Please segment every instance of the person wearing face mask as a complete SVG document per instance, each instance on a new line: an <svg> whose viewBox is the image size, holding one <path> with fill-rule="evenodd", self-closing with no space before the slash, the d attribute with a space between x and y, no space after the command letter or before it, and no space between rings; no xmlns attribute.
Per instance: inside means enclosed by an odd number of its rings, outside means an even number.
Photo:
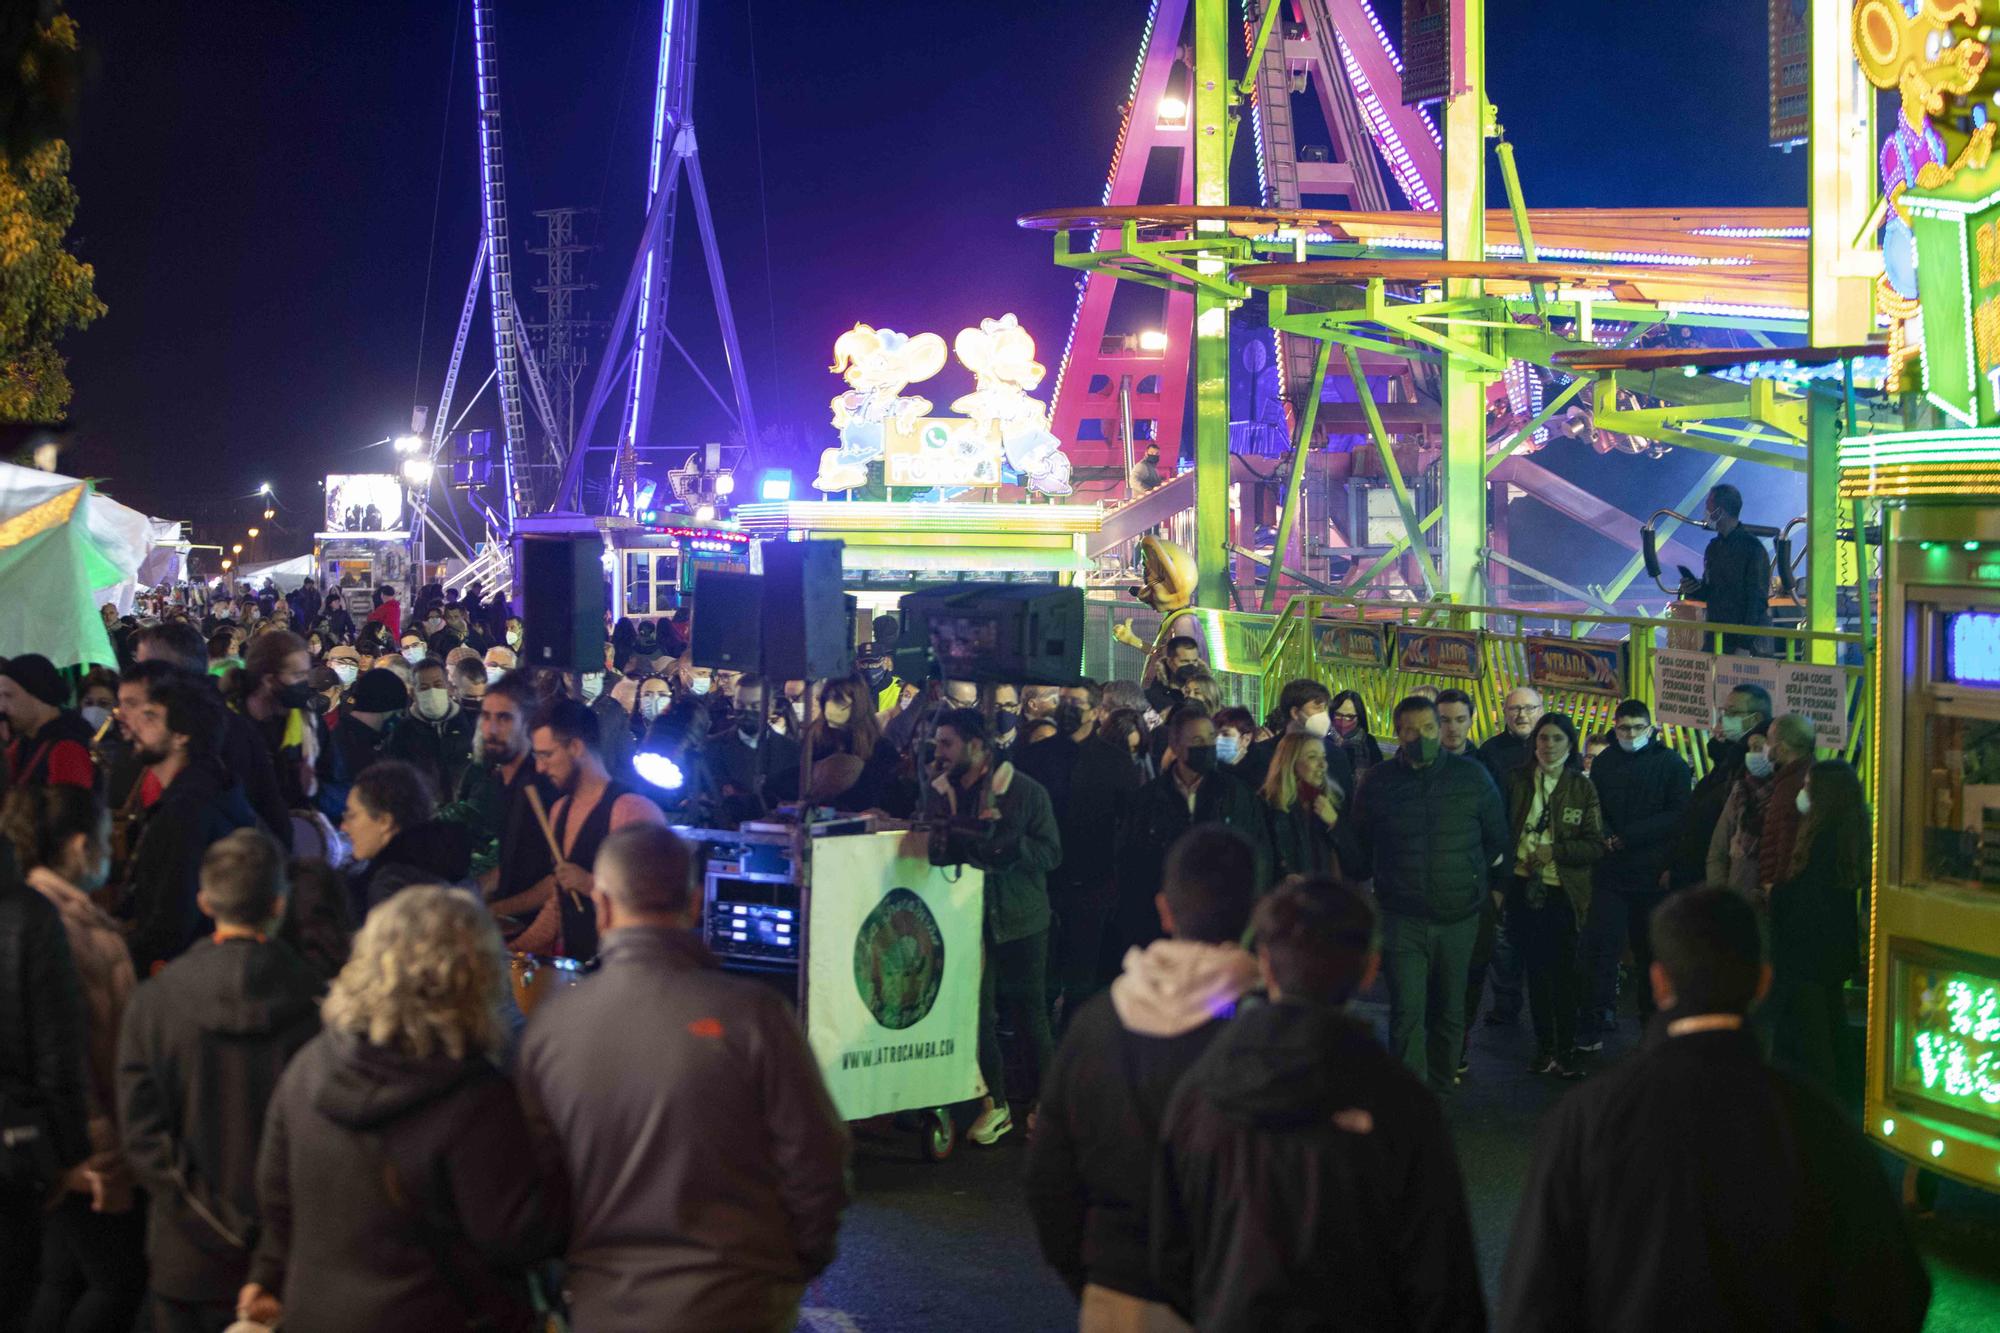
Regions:
<svg viewBox="0 0 2000 1333"><path fill-rule="evenodd" d="M1365 702L1356 690L1343 690L1333 695L1329 705L1330 741L1344 751L1356 783L1383 758L1381 747L1371 731Z"/></svg>
<svg viewBox="0 0 2000 1333"><path fill-rule="evenodd" d="M657 721L673 703L673 693L670 681L665 676L650 675L643 678L638 684L633 703L630 728L636 739L643 743L648 739Z"/></svg>
<svg viewBox="0 0 2000 1333"><path fill-rule="evenodd" d="M1775 770L1759 853L1758 888L1767 900L1776 884L1788 876L1804 811L1799 806L1799 796L1816 756L1816 730L1812 720L1797 713L1775 718L1770 730L1770 754Z"/></svg>
<svg viewBox="0 0 2000 1333"><path fill-rule="evenodd" d="M1711 767L1695 784L1688 804L1677 827L1667 865L1669 890L1725 881L1708 878L1708 854L1722 813L1744 764L1745 740L1752 730L1766 725L1773 713L1768 693L1762 686L1747 683L1730 692L1706 746Z"/></svg>
<svg viewBox="0 0 2000 1333"><path fill-rule="evenodd" d="M319 788L316 807L331 820L344 817L348 790L357 775L378 760L392 723L410 706L409 693L401 680L387 669L375 668L361 674L322 752L318 770Z"/></svg>
<svg viewBox="0 0 2000 1333"><path fill-rule="evenodd" d="M1327 752L1328 780L1346 792L1355 790L1355 776L1351 756L1332 731L1331 692L1316 680L1298 679L1287 682L1265 722L1270 735L1252 744L1234 771L1251 786L1261 786L1268 776L1278 743L1287 734L1304 734L1321 740Z"/></svg>
<svg viewBox="0 0 2000 1333"><path fill-rule="evenodd" d="M311 660L303 641L287 631L275 631L261 636L252 644L243 673L244 688L238 707L254 724L272 758L279 790L288 810L308 809L317 790L316 764L325 739L321 719L312 711Z"/></svg>
<svg viewBox="0 0 2000 1333"><path fill-rule="evenodd" d="M1132 803L1147 777L1134 761L1140 730L1137 713L1103 714L1103 691L1095 681L1083 680L1062 689L1058 709L1059 724L1077 721L1078 731L1068 733L1076 748L1068 776L1068 801L1057 811L1064 858L1050 881L1051 902L1057 918L1051 940L1051 972L1061 999L1061 1016L1065 1025L1116 971L1118 959L1105 959L1107 926L1117 901L1117 840Z"/></svg>
<svg viewBox="0 0 2000 1333"><path fill-rule="evenodd" d="M760 674L746 673L737 681L735 709L728 725L711 734L702 750L702 780L704 792L718 804L725 823L733 824L765 815L773 806L797 798L800 749L795 741L771 729L765 680Z"/></svg>
<svg viewBox="0 0 2000 1333"><path fill-rule="evenodd" d="M350 645L340 645L329 649L323 662L336 676L343 692L353 687L361 672L361 658L357 649Z"/></svg>
<svg viewBox="0 0 2000 1333"><path fill-rule="evenodd" d="M135 1208L134 1181L119 1139L116 1097L118 1031L136 980L121 930L91 897L104 883L110 871L109 820L102 803L86 788L53 786L13 789L0 804L0 834L11 843L28 886L58 910L83 1002L85 1125L90 1155L64 1177L62 1191L42 1219L41 1289L33 1303L30 1328L129 1327L145 1291L144 1218ZM9 1233L6 1244L22 1244L26 1238ZM91 1325L86 1311L103 1322Z"/></svg>
<svg viewBox="0 0 2000 1333"><path fill-rule="evenodd" d="M807 728L802 741L815 766L834 755L850 755L862 760L863 768L848 790L826 803L848 811L884 810L893 813L908 813L914 805L914 794L904 792L897 780L898 755L883 737L873 707L873 695L859 675L825 681L820 688L818 715Z"/></svg>
<svg viewBox="0 0 2000 1333"><path fill-rule="evenodd" d="M1522 955L1537 1046L1529 1071L1573 1078L1583 1074L1575 1030L1579 1007L1578 928L1593 911L1593 869L1607 854L1597 787L1582 774L1574 725L1562 714L1544 714L1531 733L1530 744L1537 762L1514 771L1508 793L1512 842L1512 877L1506 896L1510 933Z"/></svg>
<svg viewBox="0 0 2000 1333"><path fill-rule="evenodd" d="M1165 720L1172 759L1165 771L1138 790L1120 827L1116 852L1117 905L1107 933L1113 966L1131 947L1143 948L1162 936L1154 901L1160 890L1167 851L1188 828L1206 824L1223 824L1246 836L1257 854L1256 890L1260 892L1272 882L1270 840L1264 809L1254 790L1231 772L1222 771L1216 758L1214 722L1204 705L1183 702Z"/></svg>
<svg viewBox="0 0 2000 1333"><path fill-rule="evenodd" d="M402 636L399 641L399 654L403 661L413 668L429 654L423 635L413 631Z"/></svg>
<svg viewBox="0 0 2000 1333"><path fill-rule="evenodd" d="M1010 759L1019 739L1020 708L1020 691L1016 685L1003 683L992 687L991 700L992 744L995 754Z"/></svg>
<svg viewBox="0 0 2000 1333"><path fill-rule="evenodd" d="M1393 720L1399 745L1395 760L1376 765L1358 789L1348 815L1353 840L1343 868L1349 879L1373 877L1382 913L1382 972L1390 992L1390 1051L1442 1097L1452 1090L1464 1040L1465 995L1482 906L1498 883L1491 876L1508 851L1508 828L1500 794L1480 762L1442 753L1435 703L1413 695L1397 704Z"/></svg>
<svg viewBox="0 0 2000 1333"><path fill-rule="evenodd" d="M452 697L444 664L436 658L426 658L416 666L414 690L408 711L392 731L382 749L383 757L402 760L415 767L438 793L455 793L472 761L472 745L475 732L475 718Z"/></svg>
<svg viewBox="0 0 2000 1333"><path fill-rule="evenodd" d="M1255 741L1257 725L1254 717L1247 708L1230 706L1219 708L1213 716L1217 729L1217 747L1218 763L1226 770L1237 771L1237 766L1243 763Z"/></svg>
<svg viewBox="0 0 2000 1333"><path fill-rule="evenodd" d="M97 666L85 674L78 689L79 713L95 737L101 732L116 707L117 671Z"/></svg>
<svg viewBox="0 0 2000 1333"><path fill-rule="evenodd" d="M1614 709L1614 746L1599 757L1589 774L1600 800L1606 851L1594 874L1595 905L1583 929L1583 974L1585 990L1577 1042L1580 1051L1601 1050L1605 1034L1616 1027L1617 978L1620 955L1629 943L1638 975L1645 976L1652 960L1647 923L1665 894L1666 861L1674 832L1686 808L1691 792L1692 773L1678 755L1657 742L1648 707L1638 699L1625 699ZM1636 998L1642 1030L1652 1013L1648 988L1638 986Z"/></svg>
<svg viewBox="0 0 2000 1333"><path fill-rule="evenodd" d="M503 676L517 668L519 660L515 651L505 646L495 645L487 650L483 657L483 661L489 683L497 681Z"/></svg>
<svg viewBox="0 0 2000 1333"><path fill-rule="evenodd" d="M1838 758L1813 762L1795 803L1802 818L1788 874L1770 894L1770 938L1773 981L1764 1016L1770 1024L1774 1061L1808 1077L1830 1096L1840 1095L1837 1068L1847 1029L1843 987L1860 969L1858 902L1870 879L1872 821L1859 778L1852 767Z"/></svg>
<svg viewBox="0 0 2000 1333"><path fill-rule="evenodd" d="M1766 905L1758 881L1762 835L1775 769L1770 752L1769 721L1760 721L1740 740L1741 754L1733 766L1727 797L1715 824L1706 853L1704 883L1732 888L1760 910Z"/></svg>
<svg viewBox="0 0 2000 1333"><path fill-rule="evenodd" d="M445 661L454 649L465 645L467 637L467 620L462 608L434 609L426 620L428 654Z"/></svg>

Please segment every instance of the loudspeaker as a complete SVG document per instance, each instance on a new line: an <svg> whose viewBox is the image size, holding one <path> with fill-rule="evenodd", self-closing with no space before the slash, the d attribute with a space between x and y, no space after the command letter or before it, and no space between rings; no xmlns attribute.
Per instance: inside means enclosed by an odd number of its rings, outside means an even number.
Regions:
<svg viewBox="0 0 2000 1333"><path fill-rule="evenodd" d="M849 675L853 670L851 623L841 582L843 544L838 541L767 542L762 552L765 586L763 632L766 673L774 678L814 680Z"/></svg>
<svg viewBox="0 0 2000 1333"><path fill-rule="evenodd" d="M690 656L694 666L741 671L761 671L764 582L762 575L698 568L692 590L693 610L690 634Z"/></svg>
<svg viewBox="0 0 2000 1333"><path fill-rule="evenodd" d="M690 658L695 666L740 670L761 670L774 680L821 679L849 675L853 670L849 601L841 587L841 543L837 541L767 542L763 548L763 574L755 576L708 570L699 571L695 586Z"/></svg>
<svg viewBox="0 0 2000 1333"><path fill-rule="evenodd" d="M523 627L521 666L583 672L603 669L604 613L608 604L602 563L603 541L595 536L580 538L529 536L515 540L515 567L520 590Z"/></svg>

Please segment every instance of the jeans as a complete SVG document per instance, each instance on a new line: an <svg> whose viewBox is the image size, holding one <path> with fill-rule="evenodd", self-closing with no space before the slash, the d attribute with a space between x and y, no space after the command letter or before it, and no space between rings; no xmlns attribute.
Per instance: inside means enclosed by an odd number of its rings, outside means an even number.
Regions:
<svg viewBox="0 0 2000 1333"><path fill-rule="evenodd" d="M981 1074L996 1107L1007 1105L1005 1059L999 1036L999 1010L1006 1008L1009 1028L1027 1041L1032 1059L1033 1091L1039 1092L1039 1079L1054 1051L1045 996L1048 932L1044 930L1007 943L987 943L981 977L978 1060Z"/></svg>
<svg viewBox="0 0 2000 1333"><path fill-rule="evenodd" d="M1390 1051L1440 1095L1450 1094L1465 1033L1465 991L1481 919L1476 915L1445 925L1420 918L1384 912L1382 919L1382 974L1390 995Z"/></svg>
<svg viewBox="0 0 2000 1333"><path fill-rule="evenodd" d="M1595 1035L1607 1014L1613 1028L1617 1021L1617 979L1619 962L1627 946L1632 951L1638 982L1634 987L1641 1026L1651 1017L1653 1006L1648 976L1652 955L1650 944L1650 917L1667 895L1656 889L1598 885L1583 933L1582 960L1584 992L1581 998L1584 1030Z"/></svg>
<svg viewBox="0 0 2000 1333"><path fill-rule="evenodd" d="M1510 1022L1517 1017L1523 1002L1521 969L1518 953L1506 923L1504 910L1493 903L1493 897L1490 893L1479 917L1479 927L1470 964L1465 1001L1465 1022L1468 1033L1476 1021L1483 993L1489 982L1493 993L1493 1012Z"/></svg>
<svg viewBox="0 0 2000 1333"><path fill-rule="evenodd" d="M145 1213L138 1206L121 1213L93 1213L88 1195L70 1193L44 1217L40 1284L30 1328L68 1333L128 1333L146 1292Z"/></svg>
<svg viewBox="0 0 2000 1333"><path fill-rule="evenodd" d="M1517 879L1509 902L1509 918L1525 967L1530 1012L1539 1054L1566 1057L1573 1053L1576 1042L1579 978L1577 962L1578 935L1573 907L1567 893L1557 886L1546 886L1546 899L1539 909L1528 905L1526 880Z"/></svg>

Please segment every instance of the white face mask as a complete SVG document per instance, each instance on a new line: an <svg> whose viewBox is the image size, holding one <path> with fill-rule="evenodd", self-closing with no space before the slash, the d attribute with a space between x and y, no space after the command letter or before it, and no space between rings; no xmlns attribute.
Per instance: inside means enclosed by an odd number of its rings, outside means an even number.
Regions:
<svg viewBox="0 0 2000 1333"><path fill-rule="evenodd" d="M1802 787L1797 795L1795 804L1798 812L1802 815L1808 814L1811 809L1810 791Z"/></svg>
<svg viewBox="0 0 2000 1333"><path fill-rule="evenodd" d="M1566 753L1552 761L1545 759L1538 760L1540 767L1544 773L1553 774L1560 772L1563 768L1568 757Z"/></svg>
<svg viewBox="0 0 2000 1333"><path fill-rule="evenodd" d="M442 631L444 627L444 621L437 619L432 619L425 622L425 627L429 633L435 634Z"/></svg>
<svg viewBox="0 0 2000 1333"><path fill-rule="evenodd" d="M415 645L402 649L401 656L413 666L422 661L427 655L426 649L421 645Z"/></svg>
<svg viewBox="0 0 2000 1333"><path fill-rule="evenodd" d="M417 690L415 694L414 711L419 718L429 721L439 720L446 716L449 710L450 698L448 690L441 688L430 688Z"/></svg>
<svg viewBox="0 0 2000 1333"><path fill-rule="evenodd" d="M506 668L495 664L487 664L485 668L489 684L498 682L506 673Z"/></svg>
<svg viewBox="0 0 2000 1333"><path fill-rule="evenodd" d="M690 683L690 690L696 695L706 695L712 689L712 680L708 678L696 677Z"/></svg>
<svg viewBox="0 0 2000 1333"><path fill-rule="evenodd" d="M508 644L518 650L521 644L523 636L521 630L510 630L506 633L505 637Z"/></svg>
<svg viewBox="0 0 2000 1333"><path fill-rule="evenodd" d="M789 701L791 711L795 719L803 720L805 713L805 701L801 699L794 699Z"/></svg>
<svg viewBox="0 0 2000 1333"><path fill-rule="evenodd" d="M600 696L603 690L604 678L603 673L583 673L580 678L581 695L584 702L592 702Z"/></svg>
<svg viewBox="0 0 2000 1333"><path fill-rule="evenodd" d="M1316 738L1323 738L1329 734L1332 720L1330 712L1320 712L1306 717L1301 724L1303 734Z"/></svg>
<svg viewBox="0 0 2000 1333"><path fill-rule="evenodd" d="M358 677L359 669L357 665L344 661L336 661L330 665L343 686L352 686Z"/></svg>
<svg viewBox="0 0 2000 1333"><path fill-rule="evenodd" d="M657 693L641 697L640 702L641 715L648 721L656 719L663 709L667 700L667 695Z"/></svg>
<svg viewBox="0 0 2000 1333"><path fill-rule="evenodd" d="M110 716L109 710L99 705L86 705L80 711L81 715L93 732L101 729Z"/></svg>
<svg viewBox="0 0 2000 1333"><path fill-rule="evenodd" d="M1739 740L1745 730L1744 718L1738 715L1724 713L1718 718L1717 734L1726 740Z"/></svg>
<svg viewBox="0 0 2000 1333"><path fill-rule="evenodd" d="M1745 755L1745 766L1748 773L1759 780L1767 779L1772 775L1775 766L1767 751L1752 751Z"/></svg>
<svg viewBox="0 0 2000 1333"><path fill-rule="evenodd" d="M1629 737L1621 735L1617 736L1617 740L1621 749L1627 752L1637 752L1643 750L1650 740L1650 732L1642 732L1638 735Z"/></svg>

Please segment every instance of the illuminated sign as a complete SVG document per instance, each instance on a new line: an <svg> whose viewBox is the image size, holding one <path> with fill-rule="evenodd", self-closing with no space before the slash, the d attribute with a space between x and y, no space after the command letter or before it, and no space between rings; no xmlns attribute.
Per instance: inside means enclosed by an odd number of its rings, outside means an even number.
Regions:
<svg viewBox="0 0 2000 1333"><path fill-rule="evenodd" d="M1809 81L1808 43L1809 31L1804 0L1768 0L1769 120L1770 141L1773 147L1788 148L1806 140L1809 127L1808 109Z"/></svg>
<svg viewBox="0 0 2000 1333"><path fill-rule="evenodd" d="M1989 1122L2000 1118L2000 963L1970 955L1924 948L1899 953L1894 962L1896 1015L1894 1064L1890 1072L1893 1090L1940 1107Z"/></svg>
<svg viewBox="0 0 2000 1333"><path fill-rule="evenodd" d="M1539 687L1563 689L1620 698L1627 694L1624 645L1563 638L1529 637L1525 642L1530 680Z"/></svg>
<svg viewBox="0 0 2000 1333"><path fill-rule="evenodd" d="M1981 611L1947 613L1944 618L1945 679L1952 683L1986 686L2000 686L2000 613Z"/></svg>
<svg viewBox="0 0 2000 1333"><path fill-rule="evenodd" d="M331 474L325 480L325 533L395 532L401 530L405 492L401 480L393 474Z"/></svg>
<svg viewBox="0 0 2000 1333"><path fill-rule="evenodd" d="M1476 632L1420 629L1399 626L1396 630L1396 656L1400 667L1407 672L1421 672L1477 680L1482 675L1482 647L1480 635Z"/></svg>
<svg viewBox="0 0 2000 1333"><path fill-rule="evenodd" d="M1457 91L1454 80L1452 0L1403 0L1402 100L1405 106L1415 106L1443 100Z"/></svg>
<svg viewBox="0 0 2000 1333"><path fill-rule="evenodd" d="M941 486L992 487L1001 483L1001 455L985 440L979 437L971 423L962 419L926 417L910 423L894 422L884 436L884 481L889 487L928 488Z"/></svg>
<svg viewBox="0 0 2000 1333"><path fill-rule="evenodd" d="M1386 626L1365 624L1337 624L1320 626L1316 632L1318 652L1323 659L1377 667L1386 666L1388 661L1388 646Z"/></svg>
<svg viewBox="0 0 2000 1333"><path fill-rule="evenodd" d="M844 492L866 485L869 465L884 456L886 434L893 422L907 425L928 414L933 404L922 396L902 394L907 385L932 378L945 365L947 350L941 337L931 332L912 336L859 323L836 339L832 372L841 374L850 388L831 400L832 425L839 431L840 445L824 452L815 488L830 492Z"/></svg>

